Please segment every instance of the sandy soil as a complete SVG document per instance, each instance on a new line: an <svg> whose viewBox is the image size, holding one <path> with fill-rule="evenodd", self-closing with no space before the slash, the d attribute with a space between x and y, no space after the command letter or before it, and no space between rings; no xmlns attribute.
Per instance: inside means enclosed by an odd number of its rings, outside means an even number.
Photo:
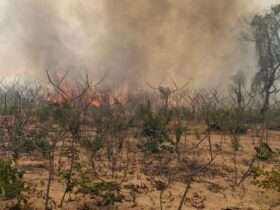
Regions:
<svg viewBox="0 0 280 210"><path fill-rule="evenodd" d="M209 210L219 210L226 209L233 210L237 209L246 210L280 210L280 194L271 190L266 190L259 188L252 182L253 178L248 178L239 186L234 186L234 174L233 154L229 137L223 137L218 134L211 137L217 156L210 168L202 175L194 177L194 181L188 194L183 209L188 210L204 209ZM158 158L151 157L147 158L145 168L142 167L143 156L133 149L129 156L129 166L127 178L121 184L121 192L124 197L123 202L117 203L113 206L96 206L97 196L81 194L74 187L74 193L68 194L63 208L58 207L64 190L64 184L62 179L57 173L52 183L50 196L53 204L53 209L77 210L78 209L108 209L131 210L154 210L161 209L160 204L160 191L154 186L156 180L162 180L163 178L154 172ZM20 168L25 171L24 178L26 189L25 195L33 209L43 210L46 186L48 174L48 162L40 158L36 158L28 156L20 159L19 164ZM178 169L176 163L176 156L172 154L166 166L169 170L173 170L172 181L162 195L162 209L167 210L177 210L186 185L184 181L186 174L182 168ZM207 142L203 143L199 148L188 153L189 149L197 144L198 140L193 136L188 136L180 146L181 156L182 161L186 160L196 162L206 162L209 158L208 146ZM238 178L241 179L243 173L247 170L249 162L255 154L253 133L241 137L241 149L237 152ZM101 157L98 163L97 170L104 179L109 180L106 160ZM280 132L271 132L270 144L273 149L280 148ZM81 155L79 162L86 168L88 163L86 155ZM268 168L275 166L273 161L263 163L258 163ZM129 189L127 186L133 186L134 190ZM120 181L117 177L115 180Z"/></svg>

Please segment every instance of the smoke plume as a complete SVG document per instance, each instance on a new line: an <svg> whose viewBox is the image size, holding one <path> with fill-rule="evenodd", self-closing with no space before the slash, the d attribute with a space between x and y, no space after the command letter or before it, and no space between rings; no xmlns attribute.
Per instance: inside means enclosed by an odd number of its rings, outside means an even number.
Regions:
<svg viewBox="0 0 280 210"><path fill-rule="evenodd" d="M94 0L90 1L64 0L57 1L53 0L9 0L5 5L5 15L1 19L1 28L0 43L5 43L0 51L6 59L1 63L5 70L9 72L27 72L29 76L40 79L45 78L45 71L71 71L73 76L88 72L92 78L99 78L106 74L106 83L115 86L127 85L131 87L141 86L147 81L158 85L160 81L176 80L179 85L191 80L195 87L217 86L225 82L225 78L230 78L234 71L244 70L248 71L253 62L250 47L240 39L241 26L240 21L242 17L257 9L256 3L243 0L216 0L212 1L198 0L139 0L135 1L127 0L118 1L114 0Z"/></svg>

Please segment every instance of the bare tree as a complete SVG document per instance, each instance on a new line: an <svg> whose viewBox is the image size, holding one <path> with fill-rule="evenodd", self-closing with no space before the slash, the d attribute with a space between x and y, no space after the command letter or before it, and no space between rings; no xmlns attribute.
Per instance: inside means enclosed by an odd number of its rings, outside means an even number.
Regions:
<svg viewBox="0 0 280 210"><path fill-rule="evenodd" d="M234 104L234 107L235 105L238 112L242 111L247 107L249 106L252 101L253 97L253 96L250 92L247 87L247 81L245 73L242 71L238 71L237 73L233 75L231 83L229 87L230 95Z"/></svg>
<svg viewBox="0 0 280 210"><path fill-rule="evenodd" d="M163 86L162 83L162 82L156 87L147 82L147 85L151 88L157 91L160 95L160 97L163 102L164 107L168 108L169 102L171 97L174 93L179 91L185 89L188 84L188 82L183 85L184 86L178 87L176 82L174 81L172 81L174 86L174 88L171 88L167 86Z"/></svg>
<svg viewBox="0 0 280 210"><path fill-rule="evenodd" d="M71 133L70 152L70 167L67 172L67 176L65 184L65 189L63 195L61 199L60 205L62 208L65 198L66 194L70 192L73 184L72 181L73 172L76 156L76 144L80 141L81 135L81 124L83 114L88 106L88 101L86 101L86 95L90 89L90 83L87 75L85 80L83 84L77 85L77 89L73 89L73 87L67 87L66 81L67 73L62 76L58 78L53 76L47 71L48 80L53 87L59 98L59 104L64 111L64 116L67 120L63 126L66 130L65 131ZM50 162L49 178L48 182L47 191L48 193L50 189L51 180L53 172L53 165L51 160ZM48 209L48 194L45 203L45 209ZM55 157L50 157L53 159ZM55 146L52 147L55 148Z"/></svg>

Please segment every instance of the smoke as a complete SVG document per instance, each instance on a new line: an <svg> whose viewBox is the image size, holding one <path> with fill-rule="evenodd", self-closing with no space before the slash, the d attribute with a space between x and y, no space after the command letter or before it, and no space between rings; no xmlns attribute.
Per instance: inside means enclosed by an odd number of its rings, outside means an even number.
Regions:
<svg viewBox="0 0 280 210"><path fill-rule="evenodd" d="M52 1L20 0L10 0L7 9L6 17L9 24L9 31L16 41L14 46L20 51L25 62L26 68L33 73L34 76L41 77L47 70L50 71L65 70L72 69L77 71L84 65L80 60L79 52L78 48L73 45L78 38L77 32L72 37L69 33L69 27L63 18L59 14L59 10L56 4L50 2Z"/></svg>
<svg viewBox="0 0 280 210"><path fill-rule="evenodd" d="M164 81L172 78L183 84L186 80L194 80L193 83L205 84L205 79L215 82L213 79L222 74L224 58L231 53L233 38L237 34L234 27L239 16L239 11L242 7L241 1L233 1L217 0L213 1L195 0L171 0L143 0L133 1L125 0L120 2L107 0L107 9L110 19L110 24L111 33L116 37L113 41L119 43L120 40L124 40L123 46L131 46L127 49L131 59L127 60L124 57L124 68L127 66L131 67L129 76L140 78L144 77L157 83L162 80ZM112 57L117 54L116 51L123 52L122 48L114 48ZM141 54L140 59L134 68L134 62ZM216 74L209 78L213 72Z"/></svg>
<svg viewBox="0 0 280 210"><path fill-rule="evenodd" d="M27 72L29 76L40 79L45 78L45 71L71 71L74 76L88 72L92 78L99 78L106 74L106 83L114 86L127 85L131 87L142 86L147 80L151 83L158 84L162 81L176 80L179 85L191 80L193 85L198 87L207 86L218 86L224 83L236 71L242 70L249 71L254 62L250 46L240 39L241 25L241 18L258 9L257 4L243 0L217 0L213 1L197 0L139 0L135 1L127 0L118 1L114 0L96 0L92 1L62 0L58 1L52 0L7 0L5 7L5 14L0 23L1 27L0 43L5 43L0 51L5 58L1 65L6 68L1 73L20 71Z"/></svg>

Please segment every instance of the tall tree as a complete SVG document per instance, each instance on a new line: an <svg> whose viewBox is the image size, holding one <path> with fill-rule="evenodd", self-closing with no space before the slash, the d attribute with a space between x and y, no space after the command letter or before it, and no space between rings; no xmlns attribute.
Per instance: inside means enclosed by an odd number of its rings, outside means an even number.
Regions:
<svg viewBox="0 0 280 210"><path fill-rule="evenodd" d="M280 5L277 5L268 13L264 15L258 15L253 18L252 24L254 31L254 35L258 60L259 69L255 76L254 87L258 90L262 97L262 106L261 110L263 114L266 113L269 108L271 101L271 95L279 93L280 89L277 84L277 82L280 78L280 39L279 35L280 21Z"/></svg>

